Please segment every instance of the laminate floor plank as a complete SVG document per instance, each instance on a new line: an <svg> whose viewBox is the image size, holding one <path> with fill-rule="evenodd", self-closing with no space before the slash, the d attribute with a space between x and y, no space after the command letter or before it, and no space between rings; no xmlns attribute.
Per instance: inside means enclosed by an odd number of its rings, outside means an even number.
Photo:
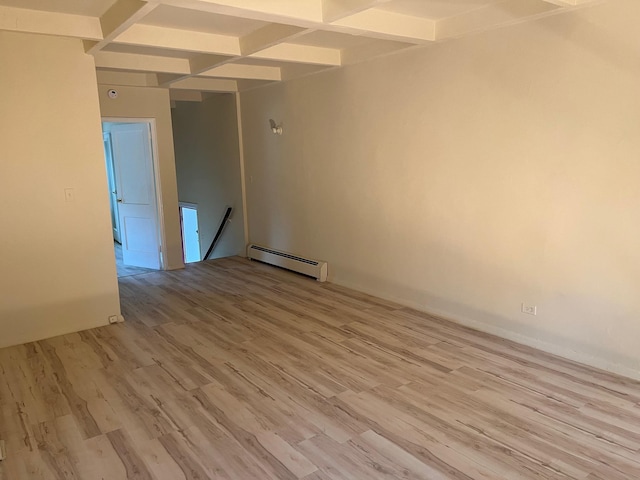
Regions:
<svg viewBox="0 0 640 480"><path fill-rule="evenodd" d="M336 285L322 283L273 267L235 257L188 265L183 271L147 272L118 279L125 322L0 350L0 439L5 441L7 458L0 463L0 480L255 480L411 479L416 480L628 480L640 478L640 383L485 334L409 308Z"/></svg>

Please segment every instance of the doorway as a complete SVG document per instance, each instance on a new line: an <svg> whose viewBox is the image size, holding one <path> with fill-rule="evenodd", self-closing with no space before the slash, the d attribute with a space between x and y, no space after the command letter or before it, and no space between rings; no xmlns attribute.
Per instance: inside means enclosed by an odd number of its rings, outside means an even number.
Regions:
<svg viewBox="0 0 640 480"><path fill-rule="evenodd" d="M103 131L103 138L105 157L107 176L110 195L110 207L113 238L116 243L121 244L120 223L118 214L115 178L115 174L112 155L111 138L110 134Z"/></svg>
<svg viewBox="0 0 640 480"><path fill-rule="evenodd" d="M113 231L114 251L119 276L132 275L162 269L162 247L159 214L160 199L156 179L156 161L154 135L155 128L152 120L114 119L103 119L103 134L107 175L109 184L111 214Z"/></svg>
<svg viewBox="0 0 640 480"><path fill-rule="evenodd" d="M184 263L191 263L201 261L201 254L199 233L198 220L198 210L196 204L184 202L179 202L181 230L182 236Z"/></svg>

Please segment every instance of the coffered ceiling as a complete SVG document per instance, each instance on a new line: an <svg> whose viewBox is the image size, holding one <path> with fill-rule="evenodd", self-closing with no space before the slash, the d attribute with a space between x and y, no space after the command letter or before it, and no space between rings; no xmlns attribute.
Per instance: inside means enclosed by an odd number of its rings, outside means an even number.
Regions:
<svg viewBox="0 0 640 480"><path fill-rule="evenodd" d="M99 80L104 83L170 88L175 99L199 99L202 92L236 92L366 60L410 48L414 48L583 7L595 0L0 0L0 29L79 38L83 40L86 52L94 56Z"/></svg>

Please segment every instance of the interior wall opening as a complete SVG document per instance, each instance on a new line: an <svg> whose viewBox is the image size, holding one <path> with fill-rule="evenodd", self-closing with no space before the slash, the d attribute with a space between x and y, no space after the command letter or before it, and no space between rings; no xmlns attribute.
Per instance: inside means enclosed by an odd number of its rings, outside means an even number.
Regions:
<svg viewBox="0 0 640 480"><path fill-rule="evenodd" d="M201 256L199 230L198 223L198 206L192 203L180 202L179 206L183 249L184 262L189 263L198 262L202 260Z"/></svg>
<svg viewBox="0 0 640 480"><path fill-rule="evenodd" d="M163 268L162 250L158 211L159 195L156 183L156 172L153 142L154 129L151 121L110 121L103 121L103 135L106 167L108 182L115 257L118 277L147 273Z"/></svg>

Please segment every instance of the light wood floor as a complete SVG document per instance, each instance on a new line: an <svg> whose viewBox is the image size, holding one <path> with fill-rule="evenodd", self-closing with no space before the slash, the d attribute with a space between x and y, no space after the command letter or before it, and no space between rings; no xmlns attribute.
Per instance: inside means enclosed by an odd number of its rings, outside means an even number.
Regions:
<svg viewBox="0 0 640 480"><path fill-rule="evenodd" d="M123 277L148 273L155 271L152 269L145 268L126 265L123 260L122 245L114 241L114 250L116 261L117 276L120 278Z"/></svg>
<svg viewBox="0 0 640 480"><path fill-rule="evenodd" d="M8 457L0 466L3 480L104 479L309 479L570 479L611 480L640 478L640 383L604 373L442 321L416 311L328 284L322 284L243 259L227 259L189 265L185 271L151 273L120 279L126 323L0 350L0 437L6 441Z"/></svg>

